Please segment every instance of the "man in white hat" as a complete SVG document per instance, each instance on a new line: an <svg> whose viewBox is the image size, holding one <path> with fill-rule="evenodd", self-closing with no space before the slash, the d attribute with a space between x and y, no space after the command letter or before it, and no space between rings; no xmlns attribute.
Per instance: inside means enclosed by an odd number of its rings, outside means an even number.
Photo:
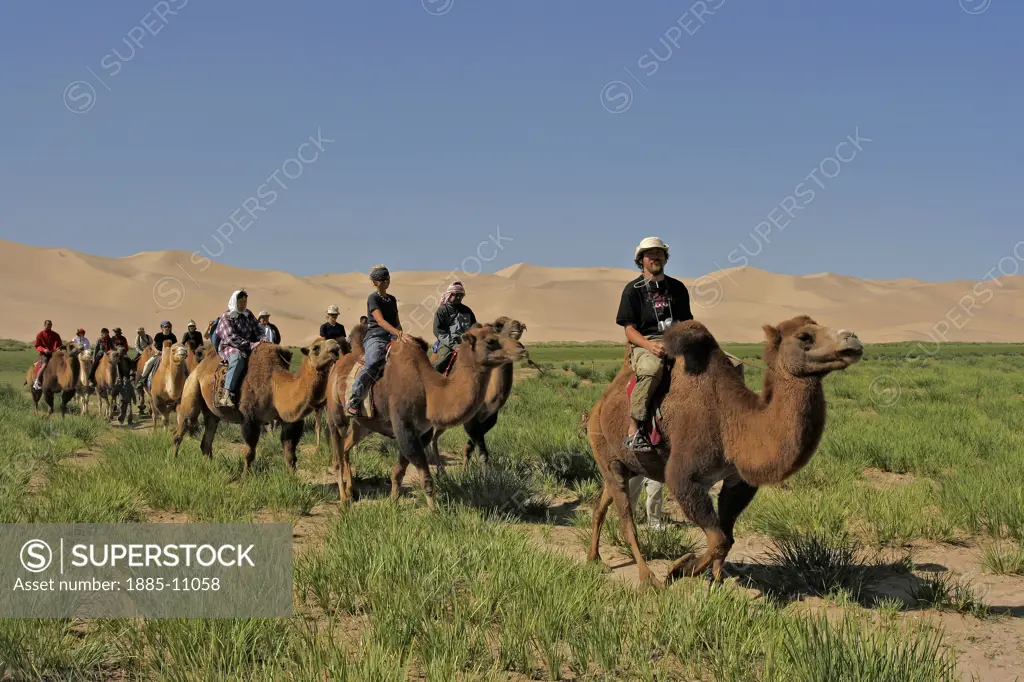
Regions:
<svg viewBox="0 0 1024 682"><path fill-rule="evenodd" d="M257 315L260 327L262 339L270 343L279 344L281 338L278 328L269 321L270 313L264 310Z"/></svg>
<svg viewBox="0 0 1024 682"><path fill-rule="evenodd" d="M682 282L665 274L664 267L669 257L669 247L659 237L646 237L635 249L634 263L642 272L638 277L627 284L623 290L616 319L617 324L623 327L630 350L630 362L637 379L629 405L631 428L623 445L636 453L651 452L652 446L642 427L648 416L651 394L661 381L664 367L665 350L661 342L664 333L673 323L693 319L688 291ZM661 526L660 511L663 485L655 481L647 480L649 524ZM635 477L630 482L631 504L636 502L642 477Z"/></svg>
<svg viewBox="0 0 1024 682"><path fill-rule="evenodd" d="M339 314L339 309L337 305L332 304L326 309L327 321L322 324L320 330L320 336L325 339L346 339L346 332L344 326L337 321Z"/></svg>
<svg viewBox="0 0 1024 682"><path fill-rule="evenodd" d="M194 353L195 352L204 345L203 337L202 333L197 330L197 326L195 320L189 320L187 326L187 330L182 339L182 343L188 345Z"/></svg>

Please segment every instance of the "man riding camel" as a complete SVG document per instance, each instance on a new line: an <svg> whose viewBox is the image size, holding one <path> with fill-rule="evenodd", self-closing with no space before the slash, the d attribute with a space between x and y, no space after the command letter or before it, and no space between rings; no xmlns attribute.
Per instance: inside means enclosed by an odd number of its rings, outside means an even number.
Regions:
<svg viewBox="0 0 1024 682"><path fill-rule="evenodd" d="M161 323L161 331L157 333L153 340L154 345L157 353L147 361L138 379L136 385L139 390L143 389L149 377L158 365L162 355L163 345L165 341L170 340L172 344L178 343L176 336L172 331L172 323L166 320Z"/></svg>
<svg viewBox="0 0 1024 682"><path fill-rule="evenodd" d="M129 350L129 344L127 338L123 335L120 327L113 327L111 339L112 338L115 346L120 346L127 357Z"/></svg>
<svg viewBox="0 0 1024 682"><path fill-rule="evenodd" d="M182 343L187 345L194 353L204 345L202 333L197 330L197 326L194 320L189 320L187 326L187 330L182 339Z"/></svg>
<svg viewBox="0 0 1024 682"><path fill-rule="evenodd" d="M630 353L629 357L636 379L629 406L632 425L624 445L635 452L650 452L652 448L642 426L648 416L650 396L662 378L664 366L665 349L661 341L665 330L674 323L693 319L687 288L682 282L665 274L664 267L669 257L669 247L659 237L647 237L636 247L634 263L643 273L624 287L616 319L617 324L624 327Z"/></svg>
<svg viewBox="0 0 1024 682"><path fill-rule="evenodd" d="M137 330L137 335L135 343L136 359L143 353L145 349L153 343L153 337L146 333L144 327L140 326Z"/></svg>
<svg viewBox="0 0 1024 682"><path fill-rule="evenodd" d="M331 304L326 310L327 320L321 325L319 333L322 338L338 340L346 338L345 327L337 321L340 312L337 305Z"/></svg>
<svg viewBox="0 0 1024 682"><path fill-rule="evenodd" d="M111 337L108 329L104 327L100 332L100 337L97 339L94 351L94 361L90 370L89 383L92 387L96 387L95 375L101 359L105 353L113 350L115 346L115 340Z"/></svg>
<svg viewBox="0 0 1024 682"><path fill-rule="evenodd" d="M217 406L224 407L238 406L240 397L239 390L246 371L249 356L261 341L260 336L259 322L247 306L248 294L243 289L234 292L229 300L227 311L220 317L215 331L218 355L228 364L228 369L224 382L225 390Z"/></svg>
<svg viewBox="0 0 1024 682"><path fill-rule="evenodd" d="M397 298L386 293L390 283L390 273L385 265L375 265L370 272L370 280L376 290L369 295L367 302L367 329L363 338L364 356L364 364L354 380L350 399L346 411L349 417L358 416L365 392L369 385L377 381L382 375L386 357L387 344L393 339L403 342L414 343L413 338L404 334L399 318Z"/></svg>
<svg viewBox="0 0 1024 682"><path fill-rule="evenodd" d="M270 317L270 313L266 311L261 311L257 316L260 326L262 339L268 342L276 344L280 344L281 337L278 328L274 324L269 321Z"/></svg>
<svg viewBox="0 0 1024 682"><path fill-rule="evenodd" d="M44 370L53 352L57 351L62 345L62 340L58 333L52 330L52 320L44 320L44 329L37 333L35 340L35 348L39 354L39 367L36 373L32 388L36 390L42 390L41 379Z"/></svg>
<svg viewBox="0 0 1024 682"><path fill-rule="evenodd" d="M469 307L462 303L465 295L465 288L461 281L454 281L447 289L441 299L434 317L433 331L437 339L434 350L439 357L434 366L436 370L442 374L446 372L453 360L454 348L460 343L462 336L476 321L475 315Z"/></svg>

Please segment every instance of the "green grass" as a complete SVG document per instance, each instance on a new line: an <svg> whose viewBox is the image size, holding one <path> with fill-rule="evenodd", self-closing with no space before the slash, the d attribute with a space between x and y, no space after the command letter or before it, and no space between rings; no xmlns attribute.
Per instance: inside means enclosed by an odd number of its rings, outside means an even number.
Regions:
<svg viewBox="0 0 1024 682"><path fill-rule="evenodd" d="M328 508L323 540L298 551L294 575L297 615L289 619L156 620L0 620L0 673L17 679L314 680L414 679L761 680L955 680L955 659L941 632L907 615L915 609L940 609L987 618L989 609L968 581L951 573L921 573L909 562L894 566L873 559L874 553L918 542L978 543L978 563L991 573L1021 576L1024 525L1024 345L947 344L925 358L915 344L870 345L862 364L826 379L829 419L820 448L807 467L783 486L762 489L738 523L737 538L763 533L774 542L763 564L744 569L737 583L712 586L698 580L683 581L664 591L639 590L608 576L604 566L587 565L545 549L533 530L553 522L548 504L571 502L559 523L577 526L581 542L589 543L590 505L601 493L600 475L579 425L622 362L622 345L530 344L531 358L551 371L519 382L488 439L490 466L451 467L436 479L438 510L426 514L417 474L411 469L400 505L386 501L397 446L377 436L365 439L352 454L363 497L347 513L337 515L327 440L314 451L311 417L300 455L298 479L286 471L277 433L263 436L249 481L241 481L241 440L238 426L221 425L210 462L191 436L173 460L168 433L117 429L94 417L35 418L20 382L35 353L22 348L0 351L0 384L10 375L14 387L0 385L0 521L139 523L158 513L178 513L193 521L307 520L314 508ZM703 548L703 535L686 524L655 532L640 524L639 542L650 560L669 559ZM912 604L872 593L876 583L893 574L915 577ZM604 525L604 545L626 549L613 507ZM441 449L460 454L467 436L459 427L443 435ZM803 602L813 595L842 610L842 618L826 617ZM90 466L71 465L70 454L87 450L100 453ZM736 345L726 350L756 363L761 347ZM761 370L748 366L747 385L760 388ZM760 588L766 598L753 600L743 585Z"/></svg>

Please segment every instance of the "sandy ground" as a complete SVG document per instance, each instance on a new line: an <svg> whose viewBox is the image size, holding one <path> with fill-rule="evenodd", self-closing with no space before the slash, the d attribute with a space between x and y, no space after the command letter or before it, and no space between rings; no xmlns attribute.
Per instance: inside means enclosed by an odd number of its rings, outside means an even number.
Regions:
<svg viewBox="0 0 1024 682"><path fill-rule="evenodd" d="M69 341L81 325L93 340L101 327L121 326L131 343L138 325L154 335L161 320L170 319L179 338L191 317L203 332L208 322L225 310L231 291L244 286L253 312L268 310L287 344L304 344L316 336L328 304L340 306L340 321L350 329L366 311L366 298L371 290L365 273L325 274L305 278L279 271L248 270L199 259L180 251L147 252L124 258L105 258L57 248L37 248L0 239L0 336L31 341L46 319L53 319L55 330ZM762 342L761 324L779 322L799 314L808 314L824 325L853 329L865 343L900 341L947 341L1020 342L1024 337L1024 276L1004 277L997 280L924 282L912 279L870 280L827 273L802 276L780 275L749 267L681 279L690 288L693 313L722 342ZM432 340L432 318L439 294L457 277L467 286L466 302L483 322L505 314L526 322L532 342L622 340L622 330L613 322L622 290L639 272L616 268L548 268L519 263L493 274L435 271L393 272L391 293L397 296L405 330ZM672 261L667 273L676 277L678 265Z"/></svg>

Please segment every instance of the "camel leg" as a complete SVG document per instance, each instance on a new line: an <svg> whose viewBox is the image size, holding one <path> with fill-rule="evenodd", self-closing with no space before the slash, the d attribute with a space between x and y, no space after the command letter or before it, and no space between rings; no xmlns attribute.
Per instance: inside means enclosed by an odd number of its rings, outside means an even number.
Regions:
<svg viewBox="0 0 1024 682"><path fill-rule="evenodd" d="M485 435L496 425L498 416L497 412L480 422L470 422L474 425L471 432L467 427L466 432L470 435L471 441L476 447L480 455L482 462L486 465L489 461L489 451L486 446ZM469 450L469 444L467 444L467 450Z"/></svg>
<svg viewBox="0 0 1024 682"><path fill-rule="evenodd" d="M588 561L601 561L599 549L601 531L607 511L613 501L613 497L608 484L606 483L603 488L601 498L593 513L591 546L587 558Z"/></svg>
<svg viewBox="0 0 1024 682"><path fill-rule="evenodd" d="M718 498L718 512L721 529L728 541L729 549L734 544L735 540L733 533L735 523L738 517L754 498L758 488L748 484L737 476L734 480L725 480ZM720 559L714 560L712 570L716 580L721 580L725 556Z"/></svg>
<svg viewBox="0 0 1024 682"><path fill-rule="evenodd" d="M52 392L48 391L44 391L43 397L49 409L48 416L54 414L54 397Z"/></svg>
<svg viewBox="0 0 1024 682"><path fill-rule="evenodd" d="M633 516L628 494L628 481L634 474L630 471L620 462L613 462L612 467L612 480L606 479L606 488L611 494L621 519L620 524L620 531L627 541L638 567L638 575L640 583L660 586L660 582L651 573L638 544Z"/></svg>
<svg viewBox="0 0 1024 682"><path fill-rule="evenodd" d="M430 438L429 451L433 459L438 472L444 471L444 462L439 449L439 441L445 430L444 428L435 428Z"/></svg>
<svg viewBox="0 0 1024 682"><path fill-rule="evenodd" d="M346 489L345 493L347 500L353 501L357 499L357 492L354 487L354 476L352 472L350 454L351 450L364 436L366 432L356 421L350 421L350 427L345 439L340 464L340 475L344 478Z"/></svg>
<svg viewBox="0 0 1024 682"><path fill-rule="evenodd" d="M256 456L256 452L263 425L256 421L247 419L241 424L242 437L248 447L243 463L243 470L242 474L243 478L248 476L249 470Z"/></svg>
<svg viewBox="0 0 1024 682"><path fill-rule="evenodd" d="M299 421L290 423L282 421L280 429L281 433L280 437L285 461L290 471L295 472L296 468L298 446L303 434L304 426L304 419Z"/></svg>
<svg viewBox="0 0 1024 682"><path fill-rule="evenodd" d="M398 459L393 468L391 481L392 485L391 492L391 501L396 503L399 499L400 493L400 488L406 471L410 461L400 451Z"/></svg>
<svg viewBox="0 0 1024 682"><path fill-rule="evenodd" d="M330 443L332 458L332 463L331 472L337 474L339 497L339 501L343 509L350 503L345 482L344 469L337 464L341 460L343 447L341 431L328 419L327 429L327 433Z"/></svg>
<svg viewBox="0 0 1024 682"><path fill-rule="evenodd" d="M314 416L316 439L316 448L319 449L321 442L322 418L322 410L317 408L314 412Z"/></svg>
<svg viewBox="0 0 1024 682"><path fill-rule="evenodd" d="M146 395L148 395L150 407L152 415L152 427L155 432L158 422L158 415L159 413L156 404L156 398L150 393ZM141 415L141 408L140 410L140 417Z"/></svg>
<svg viewBox="0 0 1024 682"><path fill-rule="evenodd" d="M421 476L422 483L426 496L428 509L432 511L435 507L433 492L433 483L428 460L428 450L430 441L432 434L432 430L416 439L417 447L413 448L409 455L409 459L418 470ZM410 429L410 434L414 433Z"/></svg>
<svg viewBox="0 0 1024 682"><path fill-rule="evenodd" d="M717 564L720 573L722 564L732 544L722 529L710 496L704 486L696 480L696 476L685 470L681 475L671 477L670 490L687 517L705 532L707 548L698 558L689 554L677 560L670 569L667 580L671 581L681 577L692 577L702 573L713 564Z"/></svg>
<svg viewBox="0 0 1024 682"><path fill-rule="evenodd" d="M212 460L213 451L212 446L219 423L220 419L211 411L203 409L204 432L201 442L201 451L207 458Z"/></svg>

